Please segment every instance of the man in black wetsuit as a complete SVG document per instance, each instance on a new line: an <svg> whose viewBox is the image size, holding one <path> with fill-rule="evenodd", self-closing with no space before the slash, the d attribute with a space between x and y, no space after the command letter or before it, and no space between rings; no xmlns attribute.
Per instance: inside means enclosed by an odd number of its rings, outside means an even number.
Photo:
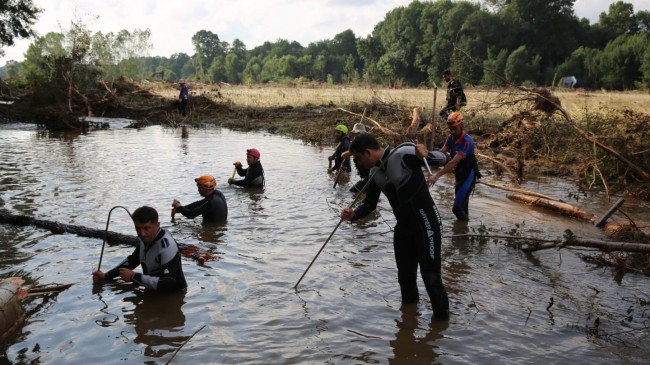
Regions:
<svg viewBox="0 0 650 365"><path fill-rule="evenodd" d="M135 210L132 216L137 235L140 241L131 255L130 255L117 266L105 273L99 270L92 273L94 282L101 282L105 280L111 280L119 276L123 280L154 291L165 292L187 289L187 283L182 270L181 257L177 243L167 230L160 228L158 212L153 208L144 206ZM143 273L137 273L132 270L141 264Z"/></svg>
<svg viewBox="0 0 650 365"><path fill-rule="evenodd" d="M265 183L264 171L260 161L261 154L257 149L253 148L247 150L247 156L246 154L248 168L242 168L242 164L238 161L233 164L236 168L237 174L245 178L237 180L231 178L228 179L228 183L234 185L244 187L263 187Z"/></svg>
<svg viewBox="0 0 650 365"><path fill-rule="evenodd" d="M335 127L335 136L339 143L336 148L334 153L328 157L329 166L328 167L328 173L332 173L341 169L344 171L349 173L351 171L351 167L342 156L345 151L347 151L350 145L350 140L348 136L348 129L344 124L340 124ZM334 162L334 166L332 166L332 162Z"/></svg>
<svg viewBox="0 0 650 365"><path fill-rule="evenodd" d="M366 197L356 209L347 208L342 211L341 218L350 221L355 221L366 216L375 210L381 191L387 197L397 220L393 239L402 303L417 303L419 296L416 279L419 265L424 284L431 301L435 319L448 321L449 313L448 297L441 278L441 226L439 214L428 189L422 169L423 159L428 153L424 145L405 144L393 149L389 147L382 148L377 140L369 134L363 133L356 137L350 147L350 151L357 162L361 165L372 169Z"/></svg>
<svg viewBox="0 0 650 365"><path fill-rule="evenodd" d="M199 194L204 198L185 206L175 199L172 204L172 216L179 213L188 218L192 219L202 214L204 223L213 222L221 222L226 221L228 213L227 203L225 197L222 192L216 189L216 181L214 177L210 175L205 175L195 179Z"/></svg>
<svg viewBox="0 0 650 365"><path fill-rule="evenodd" d="M357 193L361 191L366 184L368 180L370 169L362 166L357 162L353 162L361 179L354 184L349 190L350 192ZM362 133L367 133L367 131L364 124L360 123L356 123L353 127L351 132L352 140L357 136ZM342 157L347 160L350 156L350 150L346 150L342 153Z"/></svg>
<svg viewBox="0 0 650 365"><path fill-rule="evenodd" d="M441 117L446 119L451 113L455 111L459 111L461 107L465 106L467 103L467 99L460 81L453 78L450 70L448 69L442 72L442 74L444 81L447 82L447 105L441 110L439 114Z"/></svg>

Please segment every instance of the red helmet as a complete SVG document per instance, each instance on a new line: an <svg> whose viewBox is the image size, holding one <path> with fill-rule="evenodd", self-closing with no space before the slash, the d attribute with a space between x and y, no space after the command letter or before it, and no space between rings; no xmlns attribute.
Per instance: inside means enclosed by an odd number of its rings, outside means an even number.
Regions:
<svg viewBox="0 0 650 365"><path fill-rule="evenodd" d="M217 184L215 179L213 176L209 175L204 175L194 179L198 186L208 190L211 190L215 188Z"/></svg>
<svg viewBox="0 0 650 365"><path fill-rule="evenodd" d="M247 155L250 155L258 159L261 157L260 153L257 149L253 148L251 149L247 149L246 151Z"/></svg>

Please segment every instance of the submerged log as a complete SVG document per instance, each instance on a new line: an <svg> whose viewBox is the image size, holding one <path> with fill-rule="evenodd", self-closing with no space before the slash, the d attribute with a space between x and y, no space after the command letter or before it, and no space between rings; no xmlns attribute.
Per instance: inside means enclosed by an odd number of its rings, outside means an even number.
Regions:
<svg viewBox="0 0 650 365"><path fill-rule="evenodd" d="M54 234L72 233L84 237L103 239L105 238L107 243L112 244L126 244L132 246L136 246L139 242L138 237L109 231L101 230L80 226L64 224L52 221L35 219L31 217L11 214L4 211L0 211L0 223L6 223L21 226L26 226L30 225L49 230ZM196 260L201 264L207 261L215 260L216 256L206 251L195 246L177 242L181 255Z"/></svg>
<svg viewBox="0 0 650 365"><path fill-rule="evenodd" d="M112 244L126 244L135 246L140 240L135 236L121 234L119 233L75 225L70 225L52 221L36 219L32 217L12 214L0 210L0 223L7 223L22 226L32 225L41 228L49 230L53 233L57 234L68 233L72 233L84 237L103 239L105 238L107 243Z"/></svg>
<svg viewBox="0 0 650 365"><path fill-rule="evenodd" d="M512 194L506 195L509 199L531 205L546 208L562 214L577 218L591 222L594 220L594 215L586 212L576 207L569 204L537 197L532 197L527 195L516 193L518 194Z"/></svg>
<svg viewBox="0 0 650 365"><path fill-rule="evenodd" d="M569 246L576 247L581 247L596 248L605 251L613 251L634 252L650 254L650 244L644 243L622 242L612 242L592 239L588 240L582 239L574 239L569 241L557 242L550 242L537 245L531 245L523 249L524 251L529 252L539 251L544 249L561 248Z"/></svg>
<svg viewBox="0 0 650 365"><path fill-rule="evenodd" d="M605 226L606 223L609 218L612 215L617 211L624 202L624 198L620 198L613 206L611 206L609 210L596 222L595 221L595 226L600 228L601 227Z"/></svg>
<svg viewBox="0 0 650 365"><path fill-rule="evenodd" d="M533 252L546 249L570 247L583 247L596 248L607 252L616 251L629 252L650 253L650 244L639 242L628 242L606 241L591 239L578 238L574 237L569 240L553 239L544 239L532 237L505 235L479 234L454 234L456 235L445 236L442 238L471 237L520 241L524 242L521 249L526 252Z"/></svg>

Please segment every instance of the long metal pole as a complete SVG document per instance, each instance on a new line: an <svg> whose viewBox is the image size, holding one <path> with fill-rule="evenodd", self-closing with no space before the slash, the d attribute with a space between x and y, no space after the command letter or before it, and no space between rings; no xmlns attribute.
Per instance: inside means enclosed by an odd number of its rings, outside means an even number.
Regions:
<svg viewBox="0 0 650 365"><path fill-rule="evenodd" d="M354 206L359 199L368 187L372 182L374 176L383 166L390 157L390 155L396 151L399 148L406 145L414 145L411 143L403 143L392 150L383 162L375 170L361 190L355 197L354 201L350 205L350 207ZM344 220L341 218L330 235L321 247L309 265L303 273L293 288L296 289L306 274L322 251L339 227ZM426 155L425 157L425 163L428 169L428 164L426 161Z"/></svg>
<svg viewBox="0 0 650 365"><path fill-rule="evenodd" d="M123 208L129 215L131 218L131 214L128 210L128 209L122 206L115 206L109 210L108 218L107 219L105 233L100 256L98 267L98 272L101 268L101 264L102 262L105 245L108 233L108 229L111 215L112 211L117 208Z"/></svg>

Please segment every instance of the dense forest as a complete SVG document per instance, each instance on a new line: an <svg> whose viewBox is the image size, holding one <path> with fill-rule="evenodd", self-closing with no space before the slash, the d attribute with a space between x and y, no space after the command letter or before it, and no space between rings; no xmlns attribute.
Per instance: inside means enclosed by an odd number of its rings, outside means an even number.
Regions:
<svg viewBox="0 0 650 365"><path fill-rule="evenodd" d="M330 83L377 84L389 86L424 87L440 82L442 70L449 68L467 85L500 85L506 83L528 86L547 86L559 83L563 76L576 76L578 87L618 90L650 88L650 11L635 11L632 4L620 1L611 4L593 25L586 19L578 19L573 10L574 0L488 0L480 2L441 0L428 2L415 0L409 6L392 9L367 37L357 37L352 30L345 30L329 39L311 43L305 47L298 42L282 39L271 41L249 50L241 40L223 41L211 30L200 30L192 36L194 54L177 53L169 57L150 56L152 47L149 29L122 30L118 33L93 32L79 19L71 20L68 30L37 36L29 47L22 62L8 62L0 71L9 84L46 84L56 79L74 79L77 85L99 79L110 81L119 77L141 80L162 79L168 81L186 79L198 82L224 82L233 84L280 83ZM38 10L32 6L0 9L0 17L22 20L13 31L4 24L0 29L0 46L12 45L12 37L32 36L30 26L37 19ZM15 3L31 5L31 0L10 0L9 4Z"/></svg>

